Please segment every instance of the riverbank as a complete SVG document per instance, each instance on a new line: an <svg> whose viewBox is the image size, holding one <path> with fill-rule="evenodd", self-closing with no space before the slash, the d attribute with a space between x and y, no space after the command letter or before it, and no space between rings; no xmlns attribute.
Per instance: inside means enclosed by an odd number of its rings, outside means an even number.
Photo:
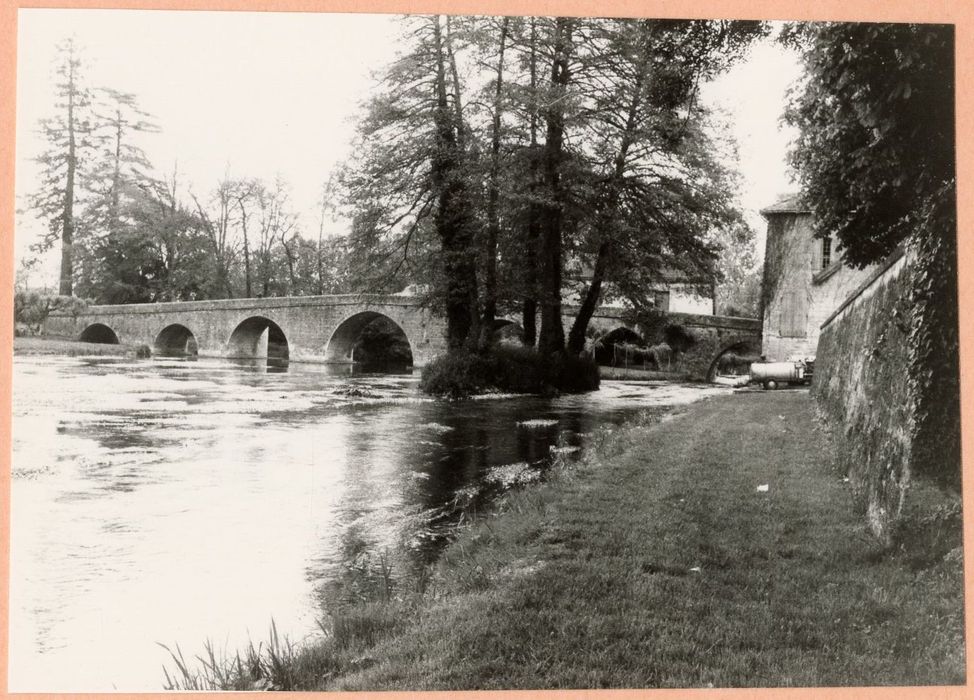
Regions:
<svg viewBox="0 0 974 700"><path fill-rule="evenodd" d="M615 380L638 381L686 381L689 376L687 372L672 372L648 370L636 367L623 367L599 365L599 374L602 379Z"/></svg>
<svg viewBox="0 0 974 700"><path fill-rule="evenodd" d="M120 344L91 343L62 338L40 336L23 336L14 338L13 345L14 356L60 355L65 356L134 356L136 352L136 347Z"/></svg>
<svg viewBox="0 0 974 700"><path fill-rule="evenodd" d="M232 666L214 659L208 682L223 687L284 687L294 689L406 689L807 686L953 684L964 682L963 583L958 531L929 514L942 496L919 483L910 499L918 508L909 525L916 533L934 532L926 541L918 533L909 549L884 553L868 535L852 507L848 483L832 470L831 442L817 424L807 391L736 393L699 402L663 424L632 425L593 435L586 456L545 483L512 492L494 515L478 521L447 549L423 585L396 586L392 575L377 575L369 600L348 600L324 623L329 636L298 650L277 640L256 681L234 673L218 678Z"/></svg>

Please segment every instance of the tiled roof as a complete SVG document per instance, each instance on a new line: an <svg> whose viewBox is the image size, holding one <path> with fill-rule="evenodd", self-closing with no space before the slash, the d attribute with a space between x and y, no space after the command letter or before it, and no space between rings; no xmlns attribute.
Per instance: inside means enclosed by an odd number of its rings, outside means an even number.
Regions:
<svg viewBox="0 0 974 700"><path fill-rule="evenodd" d="M770 214L793 213L810 213L811 209L803 203L799 194L791 194L781 197L774 203L759 212L766 217Z"/></svg>

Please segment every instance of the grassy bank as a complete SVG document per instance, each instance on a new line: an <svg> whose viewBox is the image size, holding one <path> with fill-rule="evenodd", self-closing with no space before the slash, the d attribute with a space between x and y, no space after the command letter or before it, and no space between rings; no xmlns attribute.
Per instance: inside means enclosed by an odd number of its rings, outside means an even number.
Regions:
<svg viewBox="0 0 974 700"><path fill-rule="evenodd" d="M74 356L134 356L136 352L136 346L117 344L91 343L62 338L35 336L14 337L13 348L15 355L51 355Z"/></svg>
<svg viewBox="0 0 974 700"><path fill-rule="evenodd" d="M283 687L303 689L405 689L796 686L961 683L964 679L962 572L957 518L931 516L940 493L918 486L911 549L890 552L880 549L852 510L849 484L831 469L834 459L827 436L815 426L812 403L806 391L738 393L700 402L664 424L635 425L594 435L589 453L577 464L561 470L550 482L511 493L496 514L478 521L447 549L421 592L380 585L373 600L334 607L321 642L301 649L278 644L274 656L244 659L223 687Z"/></svg>

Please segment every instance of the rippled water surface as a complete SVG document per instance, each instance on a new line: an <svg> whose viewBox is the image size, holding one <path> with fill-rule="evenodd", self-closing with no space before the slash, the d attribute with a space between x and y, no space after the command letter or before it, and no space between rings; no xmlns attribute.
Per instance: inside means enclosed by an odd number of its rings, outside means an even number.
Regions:
<svg viewBox="0 0 974 700"><path fill-rule="evenodd" d="M322 366L293 364L284 371L220 361L132 361L103 358L16 357L14 361L12 487L10 683L11 691L150 691L162 689L162 666L170 657L157 643L180 646L188 658L209 638L218 649L236 650L250 637L264 639L272 617L280 631L299 641L316 630L324 587L358 565L380 558L398 571L420 568L435 557L463 508L477 507L505 488L540 477L552 453L570 454L601 423L621 421L640 409L681 404L724 389L700 386L606 382L598 393L550 399L520 397L448 402L422 396L413 375L355 375Z"/></svg>

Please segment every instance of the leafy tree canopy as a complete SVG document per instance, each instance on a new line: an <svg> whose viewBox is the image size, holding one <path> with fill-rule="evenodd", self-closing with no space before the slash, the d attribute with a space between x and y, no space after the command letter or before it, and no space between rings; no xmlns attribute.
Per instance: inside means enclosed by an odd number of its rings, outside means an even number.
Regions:
<svg viewBox="0 0 974 700"><path fill-rule="evenodd" d="M830 23L789 26L782 38L802 48L806 74L794 91L784 120L799 129L800 134L789 158L797 171L820 234L836 235L848 263L861 268L883 258L911 233L921 227L932 205L955 199L954 30L949 25Z"/></svg>

